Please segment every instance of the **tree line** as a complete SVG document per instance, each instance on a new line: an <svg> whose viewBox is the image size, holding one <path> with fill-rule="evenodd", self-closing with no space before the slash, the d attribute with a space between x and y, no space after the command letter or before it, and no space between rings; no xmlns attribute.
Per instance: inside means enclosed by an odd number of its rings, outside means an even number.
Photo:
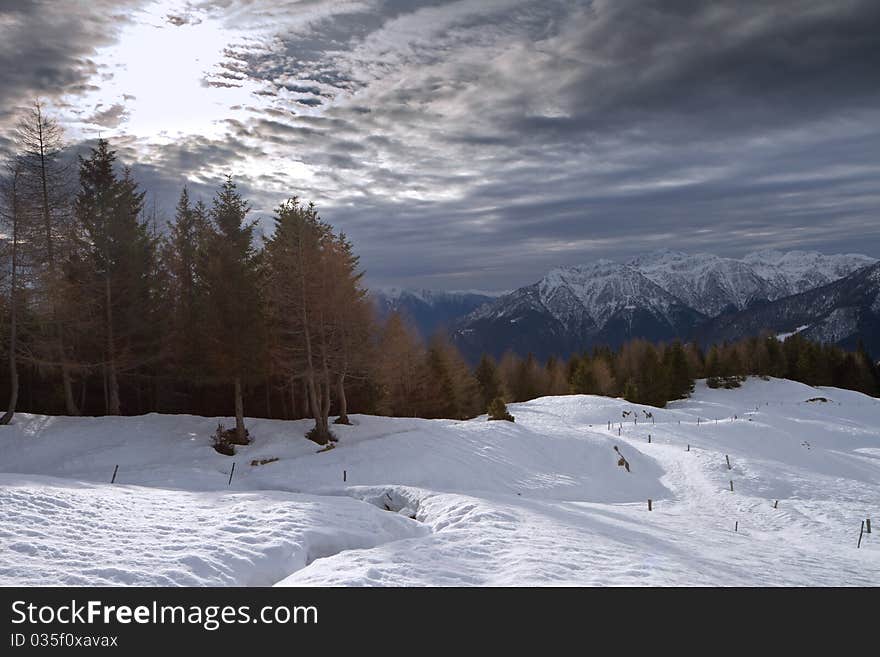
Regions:
<svg viewBox="0 0 880 657"><path fill-rule="evenodd" d="M3 358L8 366L8 403L0 423L9 423L18 409L48 413L117 415L162 411L236 416L234 436L245 441L244 408L256 406L258 393L268 414L314 418L311 439L323 444L332 439L328 416L334 406L339 424L347 422L348 382L363 376L371 336L370 312L352 243L320 217L315 206L293 197L277 206L271 238L259 240L249 206L229 176L208 203L192 199L184 186L168 229L160 232L156 216L145 208L145 192L103 138L71 167L65 162L62 130L37 103L19 124L2 183L3 260L2 277Z"/></svg>
<svg viewBox="0 0 880 657"><path fill-rule="evenodd" d="M860 344L855 351L848 351L838 346L813 343L797 333L781 342L775 335L765 334L704 349L692 343L653 344L641 338L629 341L616 350L598 346L587 353L577 354L566 360L550 359L542 365L532 356L522 358L509 352L497 363L487 356L482 357L475 371L481 394L481 403L488 403L498 395L511 402L520 402L546 395L593 394L624 398L631 402L663 407L670 401L683 398L692 391L696 380L705 378L710 387L737 387L746 376L786 378L813 386L831 386L859 391L872 396L880 396L880 368Z"/></svg>
<svg viewBox="0 0 880 657"><path fill-rule="evenodd" d="M814 385L832 385L878 395L880 375L864 348L849 352L838 347L814 344L795 334L782 343L770 334L705 349L676 341L662 346L636 339L615 350L603 347L565 359L538 360L509 353L498 362L484 356L473 369L442 334L424 342L402 316L394 314L381 325L376 324L352 242L320 217L316 206L293 196L276 207L270 237L259 236L250 206L229 176L209 200L193 199L183 186L173 216L161 231L157 214L146 207L144 191L105 139L69 165L60 126L36 104L19 124L0 188L0 345L0 359L9 375L0 379L0 392L8 400L0 424L10 423L16 411L74 415L111 415L161 412L236 417L227 437L246 443L245 416L314 420L309 437L322 445L334 439L331 422L348 423L348 412L463 420L483 413L497 400L520 402L541 396L577 393L608 395L657 406L687 395L697 378L707 378L710 384L732 386L744 375L779 376Z"/></svg>

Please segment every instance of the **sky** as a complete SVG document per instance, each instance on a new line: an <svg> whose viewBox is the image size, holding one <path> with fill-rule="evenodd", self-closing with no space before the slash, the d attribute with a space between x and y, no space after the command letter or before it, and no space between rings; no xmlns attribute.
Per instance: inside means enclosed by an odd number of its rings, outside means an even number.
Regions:
<svg viewBox="0 0 880 657"><path fill-rule="evenodd" d="M798 1L474 0L117 0L0 0L0 150L8 149L17 115L38 97L64 125L70 146L84 150L100 136L108 139L167 217L183 185L207 199L226 174L233 175L268 232L272 209L290 195L313 200L324 218L352 238L371 285L459 289L510 289L533 282L551 268L608 258L619 260L659 248L737 256L765 248L880 254L880 4L875 0Z"/></svg>

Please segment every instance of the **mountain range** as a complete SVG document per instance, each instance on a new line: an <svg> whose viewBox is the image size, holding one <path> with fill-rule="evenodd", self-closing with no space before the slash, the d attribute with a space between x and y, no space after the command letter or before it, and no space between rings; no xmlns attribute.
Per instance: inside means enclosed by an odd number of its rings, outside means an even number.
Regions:
<svg viewBox="0 0 880 657"><path fill-rule="evenodd" d="M880 288L877 259L857 254L830 255L801 251L760 251L738 259L661 250L623 262L600 260L591 264L556 268L535 283L493 298L490 293L399 291L379 297L386 313L397 309L410 317L423 333L447 327L453 341L471 361L484 352L498 357L508 350L540 357L562 356L600 344L615 346L636 337L657 341L679 338L706 343L737 339L767 329L779 332L804 331L807 338L850 345L861 338L871 349L880 350L875 334L880 313Z"/></svg>
<svg viewBox="0 0 880 657"><path fill-rule="evenodd" d="M455 323L478 308L495 300L506 292L456 291L445 291L421 289L382 288L369 291L378 319L382 321L394 312L398 312L404 316L423 338L429 338L438 331L447 330Z"/></svg>

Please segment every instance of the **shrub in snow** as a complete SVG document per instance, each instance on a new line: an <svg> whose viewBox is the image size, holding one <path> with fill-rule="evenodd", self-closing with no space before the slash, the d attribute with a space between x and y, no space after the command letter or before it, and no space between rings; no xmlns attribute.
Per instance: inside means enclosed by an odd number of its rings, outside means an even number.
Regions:
<svg viewBox="0 0 880 657"><path fill-rule="evenodd" d="M497 397L490 402L487 410L489 415L488 420L502 420L511 422L515 421L514 417L509 413L505 403L501 397Z"/></svg>
<svg viewBox="0 0 880 657"><path fill-rule="evenodd" d="M711 376L706 379L708 388L719 388L732 389L740 387L741 383L746 380L746 376Z"/></svg>
<svg viewBox="0 0 880 657"><path fill-rule="evenodd" d="M227 429L222 424L218 424L217 428L212 438L212 444L215 450L219 453L230 456L235 455L234 445L246 445L251 443L249 432L245 429L245 435L243 440L239 440L235 428Z"/></svg>

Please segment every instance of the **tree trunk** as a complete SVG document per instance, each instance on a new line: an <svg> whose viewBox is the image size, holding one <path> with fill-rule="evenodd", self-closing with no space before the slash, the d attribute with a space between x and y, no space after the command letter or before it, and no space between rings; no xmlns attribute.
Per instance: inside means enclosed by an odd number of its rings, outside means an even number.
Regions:
<svg viewBox="0 0 880 657"><path fill-rule="evenodd" d="M106 331L107 369L108 402L107 415L120 415L120 405L118 379L117 379L112 309L112 295L110 281L109 277L105 277L105 288L106 320L107 324Z"/></svg>
<svg viewBox="0 0 880 657"><path fill-rule="evenodd" d="M13 418L16 410L19 391L19 379L16 356L17 348L17 307L18 231L17 200L13 198L13 230L10 293L10 316L9 362L10 382L10 395L7 410L0 419L0 425L9 425Z"/></svg>
<svg viewBox="0 0 880 657"><path fill-rule="evenodd" d="M322 380L321 391L322 395L321 404L321 421L328 441L336 441L335 436L329 431L329 416L331 404L331 391L332 383L329 371L327 359L326 349L322 344Z"/></svg>
<svg viewBox="0 0 880 657"><path fill-rule="evenodd" d="M65 400L65 405L67 414L73 416L79 416L81 413L80 406L77 405L74 399L72 380L69 365L63 361L61 367L63 389ZM64 358L63 349L63 342L61 345L62 359Z"/></svg>
<svg viewBox="0 0 880 657"><path fill-rule="evenodd" d="M319 444L323 445L328 442L328 431L326 425L323 421L323 416L321 412L318 386L316 384L313 371L309 370L306 374L306 378L308 387L308 393L310 408L310 413L315 422L315 427L313 433L312 439Z"/></svg>
<svg viewBox="0 0 880 657"><path fill-rule="evenodd" d="M83 378L81 386L79 403L78 405L78 409L84 409L86 405L86 397L88 385L88 380L85 376Z"/></svg>
<svg viewBox="0 0 880 657"><path fill-rule="evenodd" d="M304 339L306 351L306 359L307 367L305 375L311 414L315 422L315 427L313 431L312 439L319 444L323 445L327 443L329 439L329 433L325 419L321 411L319 398L315 380L315 370L313 365L313 361L311 337L308 327L308 316L305 308L303 308Z"/></svg>
<svg viewBox="0 0 880 657"><path fill-rule="evenodd" d="M81 414L74 399L70 370L66 358L64 340L64 330L59 321L55 299L57 291L54 287L55 282L56 266L54 251L54 237L52 233L52 225L48 187L48 179L49 175L45 152L45 138L43 132L43 123L41 106L37 105L37 126L39 146L40 170L40 180L42 200L42 210L46 243L46 255L53 287L50 291L52 315L56 328L57 349L61 364L62 385L65 399L65 407L68 415L77 416Z"/></svg>
<svg viewBox="0 0 880 657"><path fill-rule="evenodd" d="M107 376L107 368L106 364L102 364L102 378L103 392L105 408L105 414L107 414L109 409L109 398Z"/></svg>
<svg viewBox="0 0 880 657"><path fill-rule="evenodd" d="M271 382L269 377L267 377L265 382L266 390L266 406L267 418L272 419L271 393Z"/></svg>
<svg viewBox="0 0 880 657"><path fill-rule="evenodd" d="M291 376L290 379L290 420L297 419L298 415L297 403L298 403L296 392L296 379Z"/></svg>
<svg viewBox="0 0 880 657"><path fill-rule="evenodd" d="M337 377L336 385L337 391L337 399L339 407L339 412L338 417L335 423L338 424L350 425L351 423L347 415L347 401L344 386L345 373L340 373Z"/></svg>
<svg viewBox="0 0 880 657"><path fill-rule="evenodd" d="M16 313L13 308L12 313L10 333L10 351L9 360L10 382L10 395L7 410L0 419L0 425L9 425L13 418L16 410L19 392L19 379L16 355L17 343L16 334L17 330L16 325Z"/></svg>
<svg viewBox="0 0 880 657"><path fill-rule="evenodd" d="M234 382L235 392L236 436L240 444L245 444L246 437L245 433L244 414L243 408L242 387L240 377L236 377Z"/></svg>
<svg viewBox="0 0 880 657"><path fill-rule="evenodd" d="M300 413L298 417L301 418L310 417L310 401L308 381L303 376L302 403L302 408Z"/></svg>

